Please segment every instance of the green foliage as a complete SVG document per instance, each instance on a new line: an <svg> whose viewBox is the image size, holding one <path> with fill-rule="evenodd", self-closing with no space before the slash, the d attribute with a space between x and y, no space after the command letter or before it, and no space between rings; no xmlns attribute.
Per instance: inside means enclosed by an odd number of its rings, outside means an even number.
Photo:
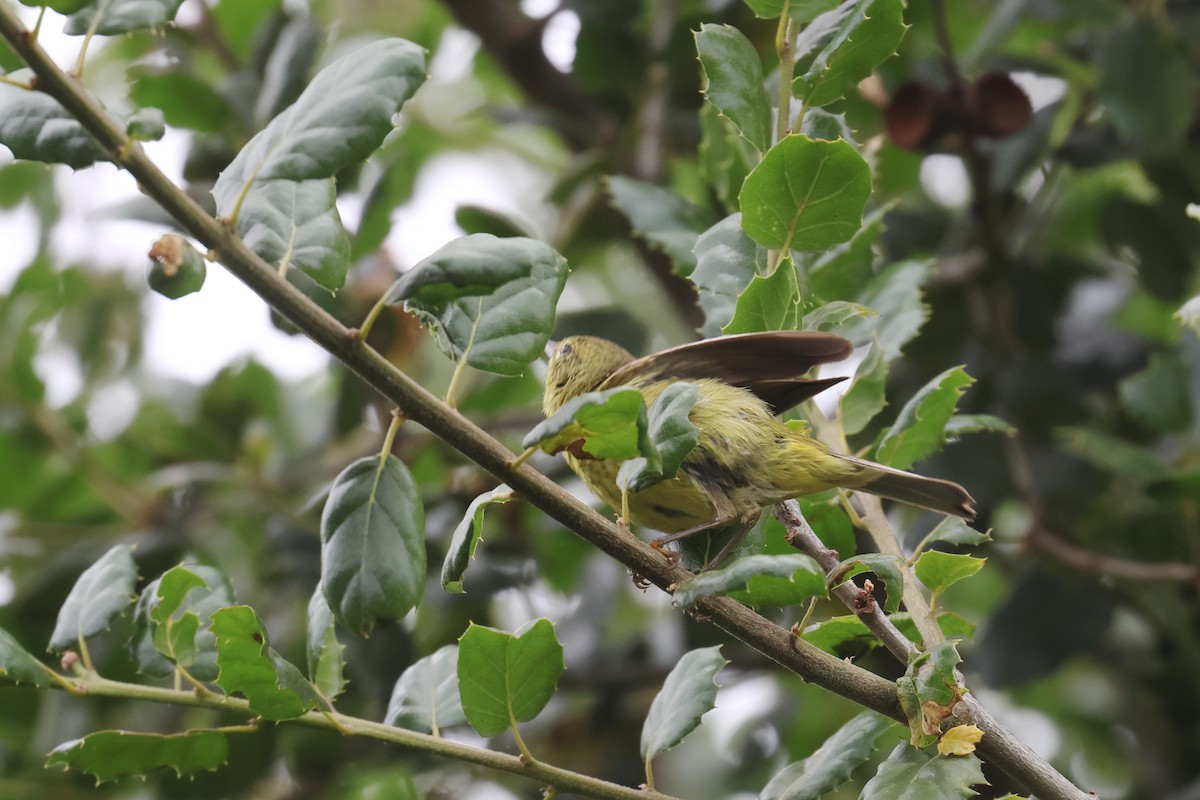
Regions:
<svg viewBox="0 0 1200 800"><path fill-rule="evenodd" d="M875 458L880 462L905 470L940 449L946 439L946 427L965 389L975 381L960 367L954 367L934 378L902 407L894 423L882 437L875 451Z"/></svg>
<svg viewBox="0 0 1200 800"><path fill-rule="evenodd" d="M486 371L509 376L522 375L530 362L542 355L553 328L556 304L566 282L567 263L554 249L544 243L524 238L499 239L489 234L476 234L452 241L409 271L387 291L385 303L401 303L436 332L439 347L449 357Z"/></svg>
<svg viewBox="0 0 1200 800"><path fill-rule="evenodd" d="M853 557L843 559L839 565L830 575L830 586L836 586L864 572L873 572L888 588L884 609L889 612L898 611L903 591L905 568L899 557L883 553L864 553Z"/></svg>
<svg viewBox="0 0 1200 800"><path fill-rule="evenodd" d="M92 32L102 35L118 35L144 28L160 29L172 22L183 0L95 0L79 5L79 9L68 18L63 31L68 34L80 35Z"/></svg>
<svg viewBox="0 0 1200 800"><path fill-rule="evenodd" d="M755 277L766 272L766 249L757 246L741 227L740 214L734 214L717 223L698 237L695 247L697 266L691 277L697 288L700 305L704 312L705 322L701 331L706 338L719 335L732 321L741 295Z"/></svg>
<svg viewBox="0 0 1200 800"><path fill-rule="evenodd" d="M800 326L802 300L795 268L790 258L784 258L769 276L754 275L746 287L739 294L732 319L721 331L727 335L758 331L781 330L797 330Z"/></svg>
<svg viewBox="0 0 1200 800"><path fill-rule="evenodd" d="M41 688L49 687L52 683L50 670L18 644L8 631L0 627L0 676L15 683L26 684Z"/></svg>
<svg viewBox="0 0 1200 800"><path fill-rule="evenodd" d="M425 587L426 555L423 505L412 476L401 460L390 455L361 458L344 469L333 482L321 516L322 564L321 586L335 618L353 633L368 635L378 619L400 619L419 603Z"/></svg>
<svg viewBox="0 0 1200 800"><path fill-rule="evenodd" d="M46 767L59 765L95 776L97 784L132 776L143 776L155 770L171 768L178 777L191 777L202 771L216 770L226 763L229 749L228 738L224 733L210 730L197 730L176 734L139 734L122 731L102 731L59 745L48 755Z"/></svg>
<svg viewBox="0 0 1200 800"><path fill-rule="evenodd" d="M684 460L698 442L699 432L689 419L689 415L698 397L698 389L693 383L675 382L664 388L657 396L647 412L646 434L653 452L636 457L622 464L617 476L617 485L627 491L636 492L675 476Z"/></svg>
<svg viewBox="0 0 1200 800"><path fill-rule="evenodd" d="M732 27L704 24L696 34L696 46L701 64L707 78L705 97L760 152L767 152L772 142L771 119L771 105L765 88L761 63L758 54L744 34Z"/></svg>
<svg viewBox="0 0 1200 800"><path fill-rule="evenodd" d="M132 557L132 549L127 545L117 545L112 548L94 564L81 574L59 611L58 618L48 646L51 651L60 651L77 645L79 641L92 636L107 628L110 622L136 599L134 588L137 578L137 572Z"/></svg>
<svg viewBox="0 0 1200 800"><path fill-rule="evenodd" d="M867 647L875 647L881 644L862 619L852 614L832 617L809 627L801 636L804 640L825 651L835 655L842 655L858 652ZM939 627L945 636L954 639L968 638L974 634L975 626L960 616L952 613L939 613L937 619ZM918 643L921 637L911 616L903 611L889 615L889 620L911 641Z"/></svg>
<svg viewBox="0 0 1200 800"><path fill-rule="evenodd" d="M576 442L582 440L581 449L585 455L600 459L630 459L646 453L651 458L656 451L649 439L647 414L641 392L635 389L616 387L603 391L586 393L573 399L548 418L531 429L522 441L522 447L537 447L548 453L556 453L569 448Z"/></svg>
<svg viewBox="0 0 1200 800"><path fill-rule="evenodd" d="M791 764L775 775L759 795L759 800L817 800L848 780L853 770L870 756L880 735L894 725L893 721L872 712L865 712L853 718L827 739L823 745L808 758Z"/></svg>
<svg viewBox="0 0 1200 800"><path fill-rule="evenodd" d="M691 651L683 655L672 669L651 705L642 729L640 751L646 766L648 782L653 785L650 763L655 757L677 745L700 724L703 715L714 708L718 687L714 678L728 661L721 656L719 645Z"/></svg>
<svg viewBox="0 0 1200 800"><path fill-rule="evenodd" d="M467 720L460 698L456 668L460 651L456 645L446 645L431 655L418 660L404 671L395 684L386 712L385 723L408 729L440 735L441 729L466 724Z"/></svg>
<svg viewBox="0 0 1200 800"><path fill-rule="evenodd" d="M674 594L674 601L684 607L690 607L704 597L716 595L727 595L754 608L768 606L783 607L798 604L810 598L826 596L825 575L813 559L806 555L796 553L780 555L758 555L741 558L726 567L706 571L680 584Z"/></svg>
<svg viewBox="0 0 1200 800"><path fill-rule="evenodd" d="M901 705L909 721L910 743L914 748L924 747L939 739L941 722L952 712L954 706L962 699L963 691L955 665L961 661L954 642L942 642L923 652L912 655L905 675L897 681L898 693Z"/></svg>
<svg viewBox="0 0 1200 800"><path fill-rule="evenodd" d="M564 667L562 647L549 620L539 619L521 628L513 634L472 623L460 639L456 667L461 703L467 720L481 736L493 736L534 718L550 700Z"/></svg>
<svg viewBox="0 0 1200 800"><path fill-rule="evenodd" d="M441 571L441 582L443 590L460 593L464 592L463 577L475 550L482 538L484 517L487 507L493 504L503 504L512 499L515 494L508 486L502 485L475 498L468 507L462 520L454 530Z"/></svg>
<svg viewBox="0 0 1200 800"><path fill-rule="evenodd" d="M45 94L0 81L0 143L9 149L15 158L55 163L63 163L78 170L108 158L108 154L90 134L57 101ZM5 77L14 81L29 80L29 72L18 72Z"/></svg>
<svg viewBox="0 0 1200 800"><path fill-rule="evenodd" d="M216 569L203 565L180 565L169 570L144 588L135 607L135 632L130 644L136 658L139 672L152 677L166 677L173 673L177 664L199 680L216 680L217 673L215 636L208 630L208 620L214 612L233 603L233 593L226 577Z"/></svg>
<svg viewBox="0 0 1200 800"><path fill-rule="evenodd" d="M804 73L795 77L792 90L810 106L824 106L842 98L857 83L870 75L875 67L894 53L908 27L903 22L904 0L857 0L826 12L814 21L806 33L819 30L818 36L802 36L797 50L802 59L807 55L810 42L815 51Z"/></svg>
<svg viewBox="0 0 1200 800"><path fill-rule="evenodd" d="M901 742L881 765L878 773L864 788L859 800L962 800L978 794L970 787L987 783L982 770L982 762L975 756L940 756L935 751L918 749Z"/></svg>
<svg viewBox="0 0 1200 800"><path fill-rule="evenodd" d="M305 680L297 668L284 660L269 647L266 632L253 609L247 606L234 606L221 609L212 615L211 629L217 640L217 661L220 671L216 681L228 694L239 693L247 698L254 713L267 719L276 721L294 718L323 704L312 685Z"/></svg>
<svg viewBox="0 0 1200 800"><path fill-rule="evenodd" d="M346 687L344 646L338 641L335 620L319 584L309 601L307 619L306 653L309 680L326 700L331 701L337 698Z"/></svg>
<svg viewBox="0 0 1200 800"><path fill-rule="evenodd" d="M706 209L687 200L677 193L656 185L646 183L622 176L607 176L606 184L614 205L628 220L636 235L644 239L654 248L666 254L672 261L676 272L684 276L690 275L696 267L695 245L697 237L712 225L712 214Z"/></svg>

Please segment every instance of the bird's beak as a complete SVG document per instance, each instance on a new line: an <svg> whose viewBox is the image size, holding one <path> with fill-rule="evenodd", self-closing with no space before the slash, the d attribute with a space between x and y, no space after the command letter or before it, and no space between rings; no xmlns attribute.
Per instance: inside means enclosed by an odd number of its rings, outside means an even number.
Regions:
<svg viewBox="0 0 1200 800"><path fill-rule="evenodd" d="M559 345L559 342L555 340L549 340L546 345L544 351L544 359L548 362L552 359Z"/></svg>

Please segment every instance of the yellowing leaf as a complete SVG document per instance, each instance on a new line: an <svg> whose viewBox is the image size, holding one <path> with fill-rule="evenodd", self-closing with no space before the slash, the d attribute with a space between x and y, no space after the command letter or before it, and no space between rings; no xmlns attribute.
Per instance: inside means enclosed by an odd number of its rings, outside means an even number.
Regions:
<svg viewBox="0 0 1200 800"><path fill-rule="evenodd" d="M975 725L959 725L948 730L939 741L937 748L940 755L947 756L951 755L958 756L963 756L974 752L976 744L982 739L984 732Z"/></svg>

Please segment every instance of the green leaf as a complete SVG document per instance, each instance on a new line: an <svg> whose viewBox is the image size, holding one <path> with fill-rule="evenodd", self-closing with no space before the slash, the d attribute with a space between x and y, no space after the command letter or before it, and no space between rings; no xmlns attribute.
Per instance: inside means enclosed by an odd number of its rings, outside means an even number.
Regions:
<svg viewBox="0 0 1200 800"><path fill-rule="evenodd" d="M996 433L1011 437L1017 433L1016 428L1006 421L996 416L985 414L955 414L947 422L945 429L946 440L954 440L964 435L976 433Z"/></svg>
<svg viewBox="0 0 1200 800"><path fill-rule="evenodd" d="M629 459L654 450L648 436L648 421L643 397L640 391L625 387L615 387L604 391L586 393L570 401L548 418L533 428L523 439L522 448L537 447L551 454L567 449L582 438L582 453L598 459Z"/></svg>
<svg viewBox="0 0 1200 800"><path fill-rule="evenodd" d="M97 15L101 18L95 25L95 34L108 36L124 34L134 30L146 28L162 29L172 22L183 0L107 0L107 2L94 2L68 17L63 30L67 35L82 35L89 32Z"/></svg>
<svg viewBox="0 0 1200 800"><path fill-rule="evenodd" d="M1054 430L1054 440L1057 446L1098 468L1138 483L1145 483L1165 479L1172 472L1151 450L1133 444L1095 428L1073 427L1062 427Z"/></svg>
<svg viewBox="0 0 1200 800"><path fill-rule="evenodd" d="M79 641L103 631L115 617L136 600L135 588L137 573L132 557L132 548L128 545L117 545L110 549L96 562L81 574L60 609L55 627L50 639L49 650L57 652L77 645Z"/></svg>
<svg viewBox="0 0 1200 800"><path fill-rule="evenodd" d="M748 173L759 160L759 153L737 130L731 121L724 117L709 103L704 103L700 109L701 140L698 151L699 165L702 174L726 210L735 210L737 206L737 196Z"/></svg>
<svg viewBox="0 0 1200 800"><path fill-rule="evenodd" d="M808 267L809 280L814 294L826 301L858 299L863 303L873 308L876 306L859 297L864 287L873 276L872 266L875 260L874 249L884 230L884 216L891 206L885 206L873 210L864 216L862 225L849 241L839 244L817 256Z"/></svg>
<svg viewBox="0 0 1200 800"><path fill-rule="evenodd" d="M929 651L918 653L912 657L904 676L897 680L898 696L909 723L910 743L915 747L923 747L939 739L941 722L952 713L954 707L961 699L965 691L960 684L956 671L956 664L961 661L954 642L947 641L934 645Z"/></svg>
<svg viewBox="0 0 1200 800"><path fill-rule="evenodd" d="M884 358L882 345L877 341L871 343L858 367L848 389L839 400L839 417L843 431L848 437L861 432L887 404L885 394L888 363Z"/></svg>
<svg viewBox="0 0 1200 800"><path fill-rule="evenodd" d="M239 693L246 697L253 713L274 721L296 718L322 704L316 692L293 665L285 661L269 648L266 632L254 611L249 606L234 606L218 610L212 616L211 629L217 640L217 661L220 671L216 682L229 694Z"/></svg>
<svg viewBox="0 0 1200 800"><path fill-rule="evenodd" d="M155 108L143 108L134 112L126 121L126 132L129 137L141 141L158 141L164 136L165 132L164 116L160 110Z"/></svg>
<svg viewBox="0 0 1200 800"><path fill-rule="evenodd" d="M897 611L903 596L904 574L906 567L901 557L880 553L864 553L843 560L829 576L829 586L835 587L861 573L871 571L887 586L887 596L884 608L889 613Z"/></svg>
<svg viewBox="0 0 1200 800"><path fill-rule="evenodd" d="M274 118L268 126L251 140L219 177L213 189L219 215L230 218L236 215L244 198L258 182L279 179L301 181L332 178L340 169L365 160L393 128L392 118L425 79L424 50L417 45L399 38L380 39L330 64L317 75L293 105Z"/></svg>
<svg viewBox="0 0 1200 800"><path fill-rule="evenodd" d="M469 506L464 516L453 533L443 564L441 574L441 583L444 590L457 593L464 592L463 577L476 548L482 537L485 509L493 503L504 504L515 496L514 491L504 484L476 497Z"/></svg>
<svg viewBox="0 0 1200 800"><path fill-rule="evenodd" d="M667 386L655 399L648 412L647 434L656 457L642 456L626 461L618 471L617 486L636 492L675 476L684 460L696 445L699 437L698 429L690 422L689 415L698 397L698 386L685 382L676 382Z"/></svg>
<svg viewBox="0 0 1200 800"><path fill-rule="evenodd" d="M991 540L989 533L980 532L968 526L962 518L953 516L946 516L930 533L926 538L926 543L943 542L956 545L975 546Z"/></svg>
<svg viewBox="0 0 1200 800"><path fill-rule="evenodd" d="M837 6L839 0L792 0L787 5L789 16L798 23L807 23L817 16ZM756 16L766 19L778 18L783 12L785 4L783 0L745 0L747 5L752 9Z"/></svg>
<svg viewBox="0 0 1200 800"><path fill-rule="evenodd" d="M49 688L53 683L51 670L22 647L7 630L0 628L0 677L19 684L29 684L39 688Z"/></svg>
<svg viewBox="0 0 1200 800"><path fill-rule="evenodd" d="M556 637L553 625L548 619L539 619L523 627L513 634L472 623L460 639L457 663L457 674L462 706L469 724L483 737L495 736L519 722L530 721L543 709L553 694L563 669L562 646Z"/></svg>
<svg viewBox="0 0 1200 800"><path fill-rule="evenodd" d="M936 453L945 443L945 428L967 386L975 382L961 367L953 367L934 378L913 396L900 411L895 422L883 436L875 451L875 459L881 463L901 469L908 469L916 462Z"/></svg>
<svg viewBox="0 0 1200 800"><path fill-rule="evenodd" d="M814 107L806 110L798 132L815 140L835 141L839 139L844 140L852 145L856 144L853 134L843 114L834 114L823 109Z"/></svg>
<svg viewBox="0 0 1200 800"><path fill-rule="evenodd" d="M15 158L48 163L63 163L75 169L80 169L109 158L108 153L77 120L54 99L43 92L23 89L11 83L0 83L0 142L10 150ZM5 76L8 80L17 81L29 80L33 75L25 69Z"/></svg>
<svg viewBox="0 0 1200 800"><path fill-rule="evenodd" d="M927 550L918 558L913 567L916 577L932 592L935 597L951 585L976 573L983 567L986 559L963 554L952 554L934 550Z"/></svg>
<svg viewBox="0 0 1200 800"><path fill-rule="evenodd" d="M890 266L870 278L860 290L855 301L876 311L878 315L849 321L839 333L860 346L877 339L884 349L884 359L890 363L899 356L903 347L917 334L929 317L929 308L922 303L921 288L929 276L928 265L918 261L904 261Z"/></svg>
<svg viewBox="0 0 1200 800"><path fill-rule="evenodd" d="M772 249L819 250L849 240L861 226L863 210L871 189L870 169L854 147L845 141L831 142L811 139L802 135L790 135L767 151L761 162L747 177L739 196L744 230L759 244Z"/></svg>
<svg viewBox="0 0 1200 800"><path fill-rule="evenodd" d="M903 20L904 0L859 0L844 14L847 4L826 14L840 16L839 22L832 32L832 36L814 56L806 71L793 81L793 92L803 98L807 106L824 106L842 98L846 92L872 73L876 67L895 52L907 29Z"/></svg>
<svg viewBox="0 0 1200 800"><path fill-rule="evenodd" d="M770 276L755 275L737 300L733 318L721 331L726 335L751 332L781 330L795 330L799 328L803 300L795 267L790 257L785 257Z"/></svg>
<svg viewBox="0 0 1200 800"><path fill-rule="evenodd" d="M118 730L97 732L59 745L48 756L45 766L59 765L92 775L96 778L97 784L131 776L144 776L158 769L172 768L177 777L191 777L201 772L215 770L226 763L228 756L228 742L226 734L213 730L197 730L168 735L132 733Z"/></svg>
<svg viewBox="0 0 1200 800"><path fill-rule="evenodd" d="M864 305L844 301L837 300L827 302L804 314L802 319L801 328L805 330L837 330L851 320L861 318L876 316L876 312Z"/></svg>
<svg viewBox="0 0 1200 800"><path fill-rule="evenodd" d="M728 661L721 656L719 645L690 651L682 656L668 675L661 689L652 702L642 729L640 751L649 773L649 762L658 755L677 745L700 724L703 715L714 708L718 688L714 678Z"/></svg>
<svg viewBox="0 0 1200 800"><path fill-rule="evenodd" d="M696 267L695 245L698 236L712 225L712 215L707 209L692 203L676 192L666 188L621 176L607 176L605 180L614 206L629 222L635 234L646 241L651 247L664 253L671 259L678 274L688 277Z"/></svg>
<svg viewBox="0 0 1200 800"><path fill-rule="evenodd" d="M1152 354L1147 368L1123 380L1119 385L1119 395L1122 407L1142 424L1157 431L1172 433L1180 433L1188 429L1196 415L1188 380L1189 372L1188 366L1177 353L1160 353Z"/></svg>
<svg viewBox="0 0 1200 800"><path fill-rule="evenodd" d="M759 795L759 800L817 800L847 781L853 771L870 756L880 735L895 724L892 720L872 712L864 712L847 722L806 759L790 764L772 778Z"/></svg>
<svg viewBox="0 0 1200 800"><path fill-rule="evenodd" d="M148 254L149 264L147 283L152 290L169 299L177 299L199 291L205 282L207 270L204 257L184 238L175 234L165 234L154 242Z"/></svg>
<svg viewBox="0 0 1200 800"><path fill-rule="evenodd" d="M22 4L28 7L47 7L61 14L66 15L74 13L84 6L97 1L95 0L19 0Z"/></svg>
<svg viewBox="0 0 1200 800"><path fill-rule="evenodd" d="M934 749L921 750L901 742L881 765L877 773L864 787L859 800L963 800L977 794L970 786L988 783L984 776L980 759L973 754L965 756L939 756Z"/></svg>
<svg viewBox="0 0 1200 800"><path fill-rule="evenodd" d="M1200 82L1185 50L1184 43L1173 36L1170 28L1148 14L1131 14L1127 23L1116 28L1097 52L1097 62L1101 75L1096 91L1112 123L1122 137L1144 153L1164 154L1181 145L1193 116L1194 99Z"/></svg>
<svg viewBox="0 0 1200 800"><path fill-rule="evenodd" d="M136 78L130 90L130 100L144 108L153 107L161 110L166 123L174 127L209 133L219 133L228 129L234 121L235 114L228 101L205 81L193 74L179 69L159 74L143 74Z"/></svg>
<svg viewBox="0 0 1200 800"><path fill-rule="evenodd" d="M761 60L752 43L737 29L727 25L703 24L695 35L697 52L707 81L704 93L707 100L737 127L740 133L760 152L767 152L772 138L771 102L766 91Z"/></svg>
<svg viewBox="0 0 1200 800"><path fill-rule="evenodd" d="M344 652L345 647L337 640L335 620L319 584L309 601L307 615L306 655L309 679L323 697L330 701L336 699L343 691L347 682L344 676L345 659Z"/></svg>
<svg viewBox="0 0 1200 800"><path fill-rule="evenodd" d="M237 229L245 244L274 267L297 267L324 288L334 292L343 286L349 264L350 239L343 226L336 204L336 186L332 178L297 181L283 179L259 180L244 200L237 221Z"/></svg>
<svg viewBox="0 0 1200 800"><path fill-rule="evenodd" d="M426 559L423 504L415 483L405 464L391 454L365 457L352 463L336 477L330 489L321 520L322 558L321 586L336 619L354 633L366 636L379 618L399 620L420 602L425 585Z"/></svg>
<svg viewBox="0 0 1200 800"><path fill-rule="evenodd" d="M176 566L144 588L134 609L135 631L130 643L140 672L148 676L162 678L172 676L177 662L186 668L191 675L199 680L210 681L217 677L215 637L206 626L213 612L234 602L233 593L224 575L213 567L192 564Z"/></svg>
<svg viewBox="0 0 1200 800"><path fill-rule="evenodd" d="M811 557L802 554L795 553L778 555L753 555L741 558L724 568L705 571L679 584L673 596L673 602L687 609L703 598L716 595L727 595L753 608L768 606L784 607L798 604L813 597L826 597L825 574Z"/></svg>
<svg viewBox="0 0 1200 800"><path fill-rule="evenodd" d="M700 235L695 246L697 264L691 278L697 287L699 303L705 315L705 322L701 332L707 338L720 335L723 328L733 320L739 297L755 276L766 272L767 251L756 244L742 228L740 212L725 218Z"/></svg>
<svg viewBox="0 0 1200 800"><path fill-rule="evenodd" d="M830 618L811 626L801 635L804 640L833 655L846 655L850 645L857 647L868 646L875 647L881 644L862 619L852 614ZM973 635L975 626L957 614L941 612L938 616L939 627L948 638L965 639ZM889 614L889 620L912 642L919 643L920 635L910 615L904 612Z"/></svg>
<svg viewBox="0 0 1200 800"><path fill-rule="evenodd" d="M567 262L551 246L536 240L518 237L502 239L486 234L475 234L454 240L404 274L388 291L384 301L390 304L400 303L436 331L439 348L452 359L464 361L478 369L510 376L521 375L530 363L542 355L554 325L556 304L567 279Z"/></svg>
<svg viewBox="0 0 1200 800"><path fill-rule="evenodd" d="M401 728L439 735L442 729L465 724L467 720L459 694L456 666L459 656L459 646L447 645L419 660L406 669L395 684L384 722Z"/></svg>

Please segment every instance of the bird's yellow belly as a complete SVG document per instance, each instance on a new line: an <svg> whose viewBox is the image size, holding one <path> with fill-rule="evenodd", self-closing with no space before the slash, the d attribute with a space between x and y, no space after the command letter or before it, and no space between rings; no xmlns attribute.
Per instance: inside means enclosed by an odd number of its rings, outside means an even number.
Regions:
<svg viewBox="0 0 1200 800"><path fill-rule="evenodd" d="M628 496L629 514L632 522L665 533L672 533L703 525L712 521L716 513L708 494L681 470L674 478L660 482ZM590 490L617 512L622 508L621 493L615 481L622 462L608 459L579 459L567 454L568 465L585 481Z"/></svg>

